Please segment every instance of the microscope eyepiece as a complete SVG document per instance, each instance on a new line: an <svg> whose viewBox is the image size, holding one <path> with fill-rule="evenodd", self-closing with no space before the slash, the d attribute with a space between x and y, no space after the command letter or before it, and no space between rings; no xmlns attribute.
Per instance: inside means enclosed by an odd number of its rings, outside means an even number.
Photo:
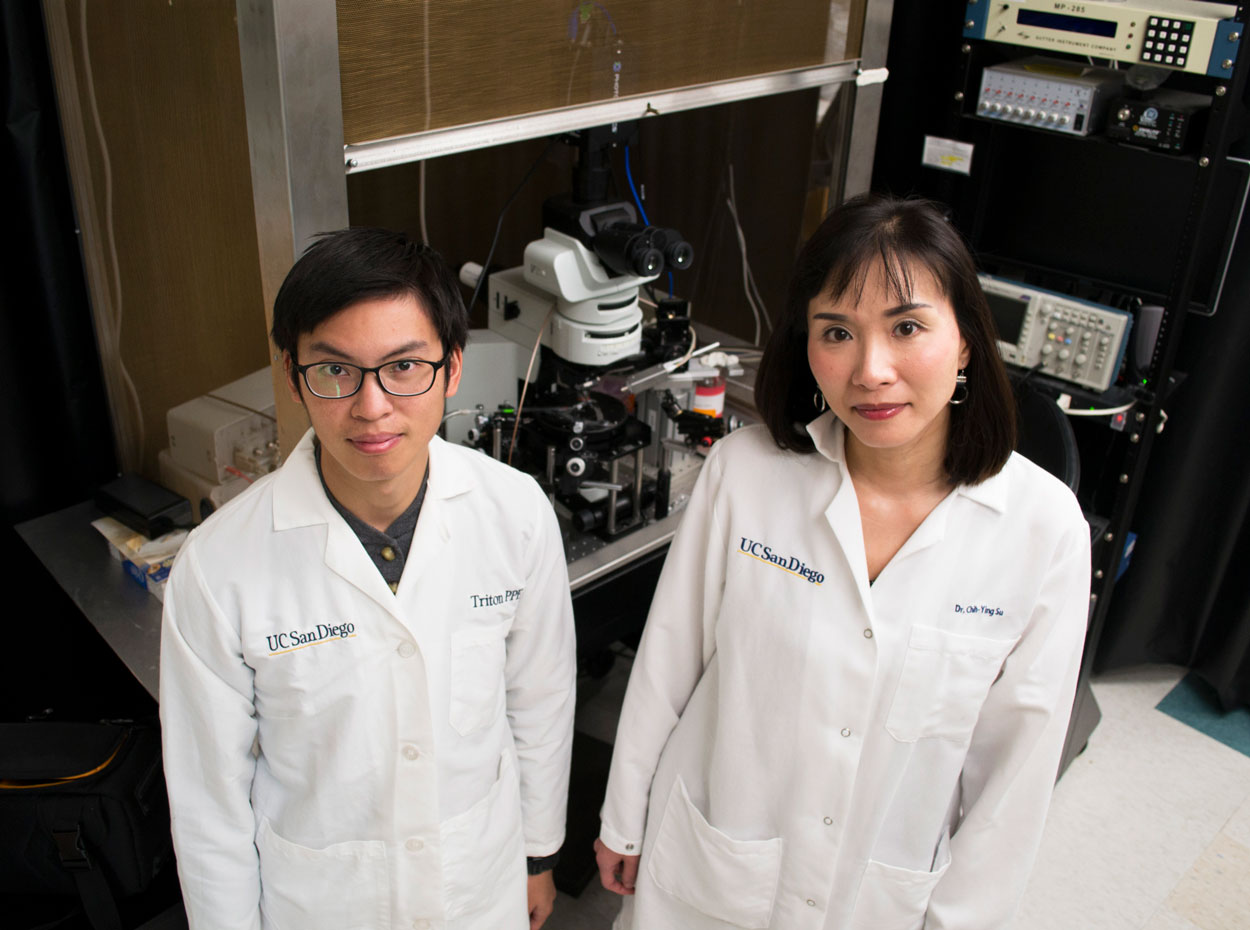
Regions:
<svg viewBox="0 0 1250 930"><path fill-rule="evenodd" d="M674 230L631 223L617 223L599 230L593 239L593 250L607 268L617 274L631 274L644 277L652 277L662 273L666 266L674 270L689 268L693 258L693 248Z"/></svg>

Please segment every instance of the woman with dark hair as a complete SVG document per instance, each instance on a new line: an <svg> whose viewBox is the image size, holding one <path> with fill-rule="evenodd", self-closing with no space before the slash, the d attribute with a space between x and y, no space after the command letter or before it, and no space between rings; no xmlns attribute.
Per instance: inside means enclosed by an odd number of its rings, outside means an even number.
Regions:
<svg viewBox="0 0 1250 930"><path fill-rule="evenodd" d="M930 203L865 195L835 209L800 253L784 316L767 345L757 384L757 405L766 426L739 430L713 448L671 548L635 662L619 725L597 852L603 884L628 897L616 927L643 930L724 930L738 927L836 930L997 930L1007 925L1023 891L1040 835L1066 730L1084 637L1089 591L1089 530L1069 489L1014 452L1014 404L972 258L959 235Z"/></svg>

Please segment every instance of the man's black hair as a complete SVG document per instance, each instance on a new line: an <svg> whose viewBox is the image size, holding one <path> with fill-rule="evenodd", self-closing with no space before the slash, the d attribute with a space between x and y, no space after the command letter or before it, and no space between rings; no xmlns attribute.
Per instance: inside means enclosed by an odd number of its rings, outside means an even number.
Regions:
<svg viewBox="0 0 1250 930"><path fill-rule="evenodd" d="M280 288L274 303L272 335L276 347L295 358L298 338L342 310L362 300L411 295L427 313L441 340L443 355L464 347L468 331L468 316L456 278L439 253L402 233L378 228L356 227L321 234L294 264Z"/></svg>

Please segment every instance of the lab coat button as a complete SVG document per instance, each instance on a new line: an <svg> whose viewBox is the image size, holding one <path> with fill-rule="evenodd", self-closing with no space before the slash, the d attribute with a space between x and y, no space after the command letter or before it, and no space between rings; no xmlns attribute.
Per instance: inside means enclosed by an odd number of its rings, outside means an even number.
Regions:
<svg viewBox="0 0 1250 930"><path fill-rule="evenodd" d="M417 747L412 745L407 745L403 747L402 752L405 758L411 761L415 760L419 757L420 753Z"/></svg>
<svg viewBox="0 0 1250 930"><path fill-rule="evenodd" d="M831 817L827 816L823 818L823 822L827 825L832 825L833 821Z"/></svg>
<svg viewBox="0 0 1250 930"><path fill-rule="evenodd" d="M408 850L414 852L419 852L424 848L424 844L422 840L418 838L412 838L407 840L405 845Z"/></svg>
<svg viewBox="0 0 1250 930"><path fill-rule="evenodd" d="M630 843L627 843L625 847L627 851L632 851L634 848L634 844Z"/></svg>
<svg viewBox="0 0 1250 930"><path fill-rule="evenodd" d="M812 899L810 899L810 898L806 900L807 905L811 907L815 907L816 906L816 902Z"/></svg>
<svg viewBox="0 0 1250 930"><path fill-rule="evenodd" d="M384 560L389 562L395 560L396 554L393 548L389 546L386 546L381 549L379 553Z"/></svg>
<svg viewBox="0 0 1250 930"><path fill-rule="evenodd" d="M849 737L851 734L851 730L848 728L843 728L840 732L843 737Z"/></svg>
<svg viewBox="0 0 1250 930"><path fill-rule="evenodd" d="M398 655L403 658L410 658L415 654L416 650L415 645L409 641L404 641L397 648Z"/></svg>
<svg viewBox="0 0 1250 930"><path fill-rule="evenodd" d="M870 629L865 629L863 632L863 636L869 639L873 638L873 631Z"/></svg>

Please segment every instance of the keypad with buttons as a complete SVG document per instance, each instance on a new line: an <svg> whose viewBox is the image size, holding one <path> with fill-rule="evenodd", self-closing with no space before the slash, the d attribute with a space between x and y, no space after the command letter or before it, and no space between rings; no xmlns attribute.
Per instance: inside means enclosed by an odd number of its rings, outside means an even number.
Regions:
<svg viewBox="0 0 1250 930"><path fill-rule="evenodd" d="M1041 302L1039 314L1047 320L1045 339L1040 352L1042 370L1081 383L1086 383L1107 368L1110 358L1112 336L1116 334L1117 326L1099 315L1059 304Z"/></svg>
<svg viewBox="0 0 1250 930"><path fill-rule="evenodd" d="M1146 27L1140 61L1182 69L1186 66L1190 53L1190 46L1194 30L1195 21L1156 16L1150 16Z"/></svg>

